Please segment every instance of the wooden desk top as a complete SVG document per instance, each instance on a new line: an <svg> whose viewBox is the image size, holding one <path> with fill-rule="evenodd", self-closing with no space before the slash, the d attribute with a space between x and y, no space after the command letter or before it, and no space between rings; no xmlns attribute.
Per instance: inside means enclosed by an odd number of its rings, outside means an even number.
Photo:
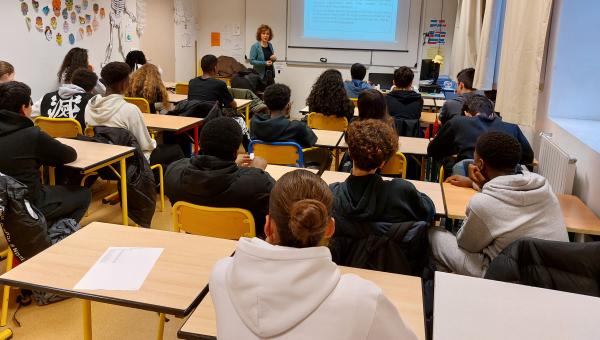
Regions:
<svg viewBox="0 0 600 340"><path fill-rule="evenodd" d="M600 219L578 197L571 195L566 195L558 194L557 197L559 201L567 230L569 232L593 235L600 235ZM469 201L476 192L474 189L458 187L447 183L443 183L444 200L449 218L464 219L466 216L466 209Z"/></svg>
<svg viewBox="0 0 600 340"><path fill-rule="evenodd" d="M236 245L235 241L205 237L188 234L94 222L77 232L9 271L0 277L0 282L19 287L47 291L67 296L108 303L180 316L189 314L203 296L213 266L217 260L231 255ZM77 290L73 288L109 246L124 247L160 247L164 250L139 291Z"/></svg>
<svg viewBox="0 0 600 340"><path fill-rule="evenodd" d="M557 196L560 203L565 223L567 227L567 231L572 232L591 235L600 235L600 220L590 208L576 196L559 194Z"/></svg>
<svg viewBox="0 0 600 340"><path fill-rule="evenodd" d="M164 86L169 89L174 89L176 86L177 82L173 82L163 81Z"/></svg>
<svg viewBox="0 0 600 340"><path fill-rule="evenodd" d="M437 117L437 113L433 112L423 111L421 114L420 122L427 125L432 124L434 124Z"/></svg>
<svg viewBox="0 0 600 340"><path fill-rule="evenodd" d="M600 339L600 328L597 324L597 316L600 312L600 298L526 286L445 273L436 272L435 285L433 340L459 339L466 340L485 339L489 340L522 339L544 339L548 340L569 339Z"/></svg>
<svg viewBox="0 0 600 340"><path fill-rule="evenodd" d="M398 310L403 320L415 333L419 339L425 339L424 318L422 299L422 290L420 278L410 276L346 267L340 267L343 274L347 274L351 273L373 282L379 286ZM201 302L182 327L178 333L178 337L185 339L201 339L201 335L210 336L216 336L216 317L213 304L209 293Z"/></svg>
<svg viewBox="0 0 600 340"><path fill-rule="evenodd" d="M430 142L427 138L420 138L399 136L399 151L404 154L423 155L427 155L427 148ZM346 148L348 147L346 142L343 138L339 144L338 148Z"/></svg>
<svg viewBox="0 0 600 340"><path fill-rule="evenodd" d="M175 116L171 115L149 114L143 114L143 118L147 128L152 129L170 131L183 131L191 128L198 125L202 122L203 118L189 117Z"/></svg>
<svg viewBox="0 0 600 340"><path fill-rule="evenodd" d="M444 99L435 99L435 100L431 98L424 98L424 106L441 107L444 105L445 101Z"/></svg>
<svg viewBox="0 0 600 340"><path fill-rule="evenodd" d="M77 153L77 159L73 162L64 165L65 166L85 171L96 167L100 165L125 156L129 157L129 156L133 155L134 149L133 147L124 146L101 143L92 142L63 138L57 138L58 141L75 149Z"/></svg>
<svg viewBox="0 0 600 340"><path fill-rule="evenodd" d="M252 100L246 99L234 99L235 103L236 101L237 109L239 109L243 108L248 105L252 102Z"/></svg>
<svg viewBox="0 0 600 340"><path fill-rule="evenodd" d="M276 182L280 177L289 172L300 169L309 171L317 174L317 170L313 169L303 168L292 167L288 166L276 165L268 164L265 170Z"/></svg>
<svg viewBox="0 0 600 340"><path fill-rule="evenodd" d="M313 129L313 131L317 137L317 141L315 145L316 146L335 148L339 146L337 145L346 144L342 137L343 133L339 131L321 130Z"/></svg>
<svg viewBox="0 0 600 340"><path fill-rule="evenodd" d="M176 104L188 98L188 95L186 94L182 94L168 93L168 97L169 102Z"/></svg>

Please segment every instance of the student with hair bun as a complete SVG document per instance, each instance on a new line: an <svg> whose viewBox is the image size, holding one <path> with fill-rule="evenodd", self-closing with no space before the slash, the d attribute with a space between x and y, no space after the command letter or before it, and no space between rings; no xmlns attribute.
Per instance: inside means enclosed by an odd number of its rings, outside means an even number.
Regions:
<svg viewBox="0 0 600 340"><path fill-rule="evenodd" d="M286 174L277 181L271 193L269 211L264 228L267 240L241 238L234 256L220 260L215 266L209 283L211 296L216 307L218 339L261 339L266 338L311 339L416 339L414 333L406 326L395 308L376 285L355 275L349 274L341 275L337 265L333 263L328 248L320 245L324 239L330 238L335 229L335 222L331 215L333 196L326 183L316 175L306 170L297 170Z"/></svg>

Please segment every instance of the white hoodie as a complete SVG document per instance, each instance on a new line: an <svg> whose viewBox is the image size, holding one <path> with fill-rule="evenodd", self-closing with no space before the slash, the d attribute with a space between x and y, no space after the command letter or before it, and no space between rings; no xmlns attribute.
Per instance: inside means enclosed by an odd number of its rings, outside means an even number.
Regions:
<svg viewBox="0 0 600 340"><path fill-rule="evenodd" d="M532 237L546 240L569 241L566 228L558 200L545 178L537 174L524 170L522 174L499 176L486 183L483 187L481 193L477 193L471 198L467 211L467 217L457 235L458 245L468 251L476 253L484 253L491 261L507 246L514 241L523 237Z"/></svg>
<svg viewBox="0 0 600 340"><path fill-rule="evenodd" d="M138 142L147 159L149 159L151 153L156 147L156 141L152 139L145 124L141 111L138 107L130 103L126 102L123 95L113 94L105 97L98 95L91 98L86 106L85 115L85 120L87 125L96 126L102 126L122 128L129 130L134 135Z"/></svg>
<svg viewBox="0 0 600 340"><path fill-rule="evenodd" d="M293 248L272 245L258 238L241 238L233 258L222 259L215 265L210 281L210 293L216 309L218 340L239 339L416 339L415 335L403 322L394 306L383 294L380 288L371 282L351 274L341 275L337 265L331 261L331 255L327 247Z"/></svg>

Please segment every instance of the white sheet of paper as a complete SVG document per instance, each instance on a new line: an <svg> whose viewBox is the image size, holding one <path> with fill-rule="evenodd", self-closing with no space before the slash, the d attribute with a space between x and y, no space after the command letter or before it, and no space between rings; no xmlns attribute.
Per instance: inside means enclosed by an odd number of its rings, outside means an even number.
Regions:
<svg viewBox="0 0 600 340"><path fill-rule="evenodd" d="M74 289L83 290L125 290L130 291L139 290L148 275L164 249L165 248L116 247L109 247L103 254L75 286Z"/></svg>

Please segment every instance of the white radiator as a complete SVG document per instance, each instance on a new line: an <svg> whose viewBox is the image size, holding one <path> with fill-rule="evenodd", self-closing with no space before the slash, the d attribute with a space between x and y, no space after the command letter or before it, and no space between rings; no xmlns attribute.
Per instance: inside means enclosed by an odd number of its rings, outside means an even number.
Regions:
<svg viewBox="0 0 600 340"><path fill-rule="evenodd" d="M552 134L542 133L541 135L538 172L548 180L555 193L564 194L571 194L572 192L576 169L576 159L571 157L555 143L552 140Z"/></svg>

